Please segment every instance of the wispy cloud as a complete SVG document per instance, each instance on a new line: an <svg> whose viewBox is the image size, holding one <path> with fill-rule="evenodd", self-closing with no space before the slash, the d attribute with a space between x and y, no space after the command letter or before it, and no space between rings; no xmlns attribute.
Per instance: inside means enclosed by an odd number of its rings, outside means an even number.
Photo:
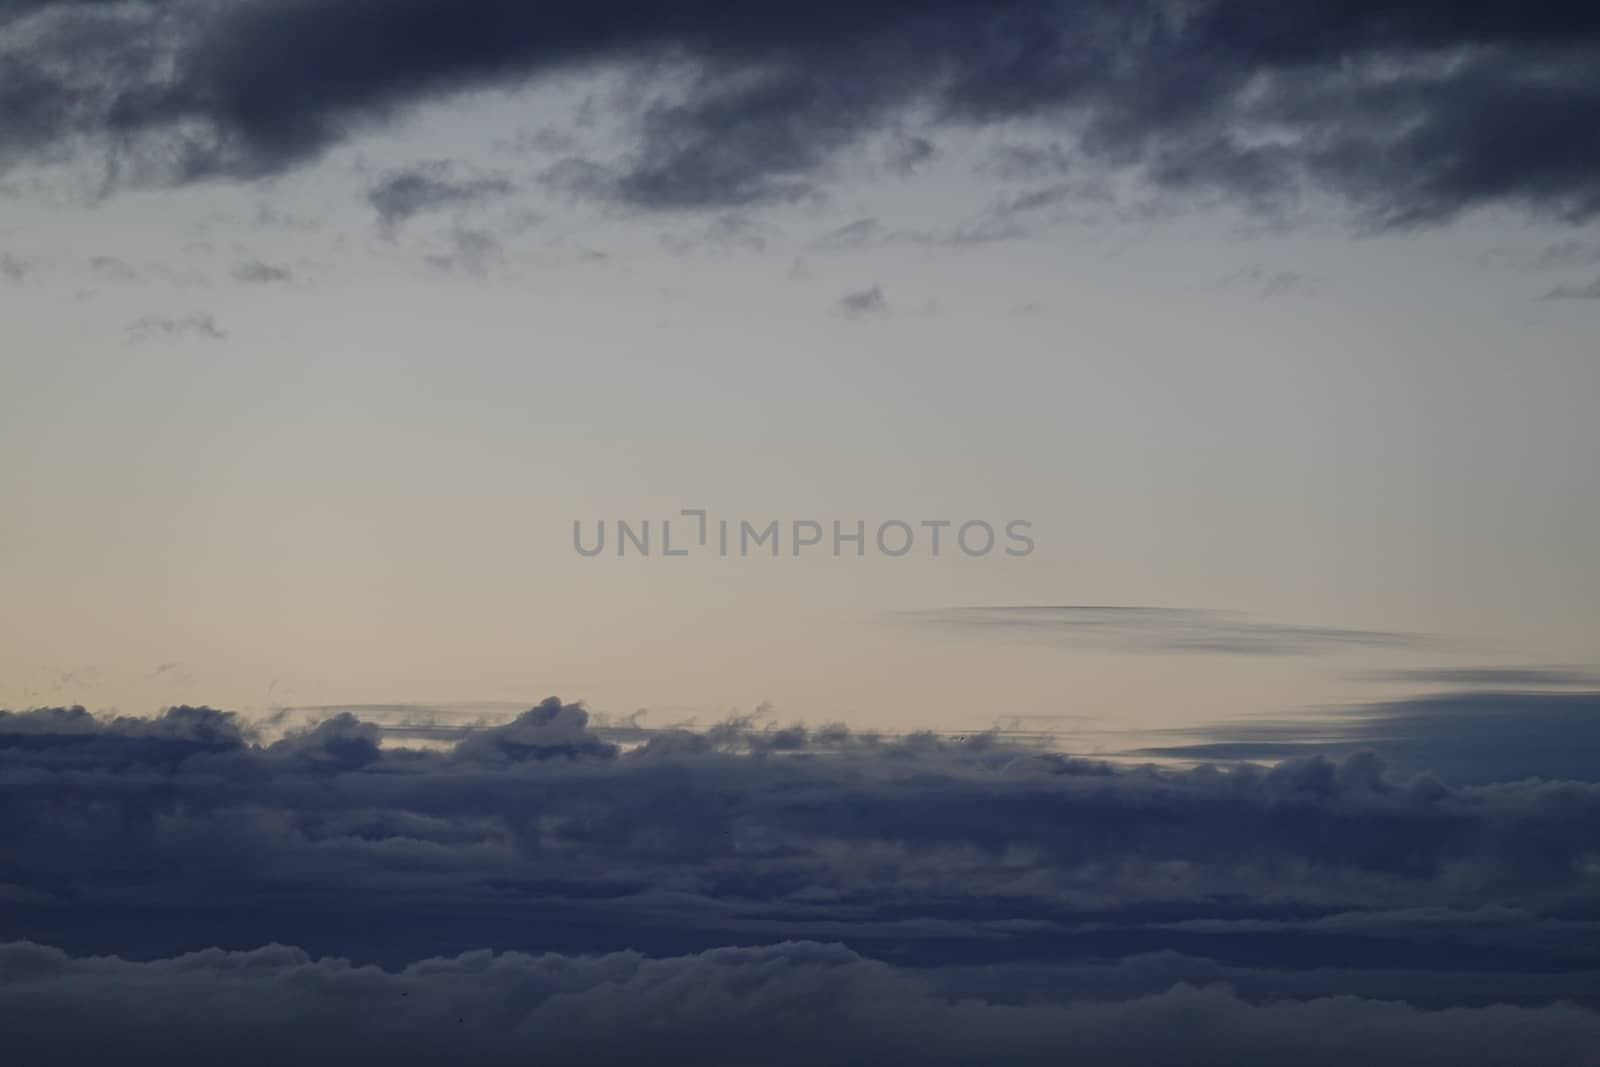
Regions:
<svg viewBox="0 0 1600 1067"><path fill-rule="evenodd" d="M839 313L849 319L860 320L881 316L888 312L889 306L880 286L874 286L869 288L848 293L841 297L836 306Z"/></svg>
<svg viewBox="0 0 1600 1067"><path fill-rule="evenodd" d="M448 209L475 206L510 195L515 187L507 178L497 175L462 174L449 161L430 161L384 175L368 190L367 198L385 231L391 233L416 216Z"/></svg>
<svg viewBox="0 0 1600 1067"><path fill-rule="evenodd" d="M1319 710L1294 716L1217 723L1176 732L1184 737L1177 743L1140 749L1137 754L1203 761L1272 760L1320 754L1338 758L1366 748L1378 748L1405 771L1435 773L1453 781L1480 782L1532 778L1600 782L1600 688L1576 692L1538 692L1491 675L1485 681L1494 688L1441 693L1418 698Z"/></svg>
<svg viewBox="0 0 1600 1067"><path fill-rule="evenodd" d="M155 315L144 315L125 326L125 335L130 343L144 343L159 339L174 340L193 338L216 341L226 339L228 335L227 331L220 327L213 316L207 313L196 313L178 317Z"/></svg>
<svg viewBox="0 0 1600 1067"><path fill-rule="evenodd" d="M1436 644L1437 638L1410 633L1278 623L1227 611L1149 606L1084 605L1021 605L1013 606L972 606L897 613L894 618L907 622L969 632L979 636L1044 638L1082 647L1141 653L1181 653L1235 655L1320 655L1352 648L1418 648Z"/></svg>
<svg viewBox="0 0 1600 1067"><path fill-rule="evenodd" d="M293 280L294 274L290 268L257 260L249 260L236 265L232 273L235 280L244 284L255 284L260 285L285 283Z"/></svg>
<svg viewBox="0 0 1600 1067"><path fill-rule="evenodd" d="M1600 300L1600 277L1594 281L1584 286L1558 286L1548 291L1545 295L1545 300Z"/></svg>

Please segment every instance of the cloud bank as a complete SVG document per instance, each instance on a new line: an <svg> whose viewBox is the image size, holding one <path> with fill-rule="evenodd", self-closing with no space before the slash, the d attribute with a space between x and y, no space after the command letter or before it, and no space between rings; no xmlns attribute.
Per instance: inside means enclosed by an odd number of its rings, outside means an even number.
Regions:
<svg viewBox="0 0 1600 1067"><path fill-rule="evenodd" d="M61 1063L208 1057L275 1063L314 1040L318 1056L380 1056L392 1062L576 1062L1047 1062L1076 1047L1090 1063L1193 1063L1197 1047L1219 1062L1453 1062L1581 1063L1600 1035L1600 1002L1588 978L1600 967L1599 784L1534 780L1466 787L1392 773L1374 752L1288 760L1270 768L1167 770L1085 761L991 734L954 741L729 721L705 731L596 728L583 707L552 698L505 723L457 730L453 742L422 750L385 745L386 727L342 712L267 743L239 716L209 708L175 707L157 718L97 717L78 707L0 713L0 1006L8 1047Z"/></svg>
<svg viewBox="0 0 1600 1067"><path fill-rule="evenodd" d="M105 1056L133 1064L209 1061L255 1064L353 1059L399 1065L430 1063L510 1063L881 1064L1061 1063L1062 1058L1102 1065L1272 1064L1289 1059L1309 1065L1385 1064L1582 1064L1600 1038L1600 1013L1571 1005L1425 1012L1403 1004L1344 998L1252 1005L1225 989L1186 987L1117 1003L1010 1003L946 997L917 977L836 946L796 943L653 960L630 953L585 958L479 953L422 961L392 973L276 946L247 953L206 952L142 964L108 957L79 959L27 943L0 946L0 1011L8 1018L7 1047L32 1062L78 1063Z"/></svg>
<svg viewBox="0 0 1600 1067"><path fill-rule="evenodd" d="M541 83L576 71L611 70L645 84L626 142L610 158L566 160L586 191L647 208L716 208L814 195L839 154L881 134L892 140L889 169L902 174L934 155L941 130L1029 126L1048 135L1049 150L1027 145L1005 159L1129 169L1163 191L1222 196L1274 211L1303 189L1326 191L1381 225L1437 222L1482 205L1509 204L1575 220L1600 211L1600 16L1592 4L1551 1L1461 4L1429 0L1279 4L1256 0L916 0L816 7L782 0L528 4L515 0L140 0L118 3L28 0L0 14L0 161L58 157L88 143L112 150L114 180L169 181L269 175L308 162L366 127L460 90Z"/></svg>

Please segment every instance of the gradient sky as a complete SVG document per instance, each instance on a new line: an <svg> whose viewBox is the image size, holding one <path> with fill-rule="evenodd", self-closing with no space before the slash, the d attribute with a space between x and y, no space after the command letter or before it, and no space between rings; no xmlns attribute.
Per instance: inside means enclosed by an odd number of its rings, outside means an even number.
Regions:
<svg viewBox="0 0 1600 1067"><path fill-rule="evenodd" d="M1162 1067L1597 1067L1600 1027L1600 3L1535 0L0 0L0 1048L18 1064L683 1064ZM622 551L621 523L650 533L650 553ZM861 526L861 554L830 543Z"/></svg>
<svg viewBox="0 0 1600 1067"><path fill-rule="evenodd" d="M514 84L464 66L441 93L422 70L352 104L329 89L328 133L279 145L239 99L198 116L256 154L207 156L155 119L108 149L91 126L92 98L42 134L18 111L0 201L0 590L0 706L76 703L140 713L183 702L259 711L307 704L521 702L555 692L614 715L649 707L657 723L710 718L770 701L782 719L973 729L1013 716L1089 716L1095 731L1168 726L1409 692L1372 672L1443 666L1591 666L1600 643L1599 304L1600 228L1588 221L1583 181L1536 172L1466 192L1378 171L1364 181L1319 172L1269 194L1230 171L1178 182L1153 159L1094 151L1071 101L982 121L947 122L925 96L890 94L870 119L797 112L810 154L752 163L763 147L730 125L729 148L660 130L674 113L738 97L623 52L584 66L523 65ZM1027 558L583 559L572 550L572 521L663 519L695 506L734 520L1029 519L1038 549ZM1186 620L1183 642L1034 615L1015 625L968 625L949 608L1159 606ZM668 185L644 163L664 140L698 162ZM1256 640L1278 626L1370 632L1370 639ZM1193 637L1242 620L1260 629L1241 647ZM1299 117L1308 138L1329 134L1328 119ZM51 11L24 25L52 40Z"/></svg>

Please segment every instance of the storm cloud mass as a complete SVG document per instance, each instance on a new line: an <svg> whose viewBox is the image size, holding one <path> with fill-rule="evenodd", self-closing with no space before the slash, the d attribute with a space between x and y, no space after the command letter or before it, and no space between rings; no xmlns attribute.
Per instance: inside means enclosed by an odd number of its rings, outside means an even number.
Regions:
<svg viewBox="0 0 1600 1067"><path fill-rule="evenodd" d="M148 1063L181 1053L270 1063L313 1041L322 1056L360 1051L398 1062L670 1058L682 1062L1053 1062L1132 1063L1274 1063L1291 1053L1309 1062L1582 1063L1600 1044L1600 1002L1589 979L1600 965L1599 786L1535 780L1471 787L1391 774L1373 752L1227 770L1108 766L985 735L957 740L769 727L736 719L702 732L595 726L581 706L550 699L506 724L470 729L454 745L428 750L384 746L385 727L343 713L265 744L234 714L176 707L157 719L100 718L75 708L0 713L0 940L0 1006L9 1046L72 1063L114 1047Z"/></svg>
<svg viewBox="0 0 1600 1067"><path fill-rule="evenodd" d="M1373 223L1402 224L1443 220L1478 205L1509 204L1576 220L1600 210L1600 11L1585 3L1197 0L1178 2L908 0L840 6L716 0L524 3L518 0L130 0L121 4L31 0L0 13L0 160L52 157L86 144L112 149L113 180L170 181L272 174L314 158L364 125L462 89L525 85L579 70L617 69L645 85L627 140L612 159L565 159L563 173L583 173L582 191L649 208L719 207L808 196L818 192L837 153L888 130L927 157L942 129L1031 124L1059 140L1049 156L1073 170L1088 165L1131 170L1161 190L1223 196L1275 212L1302 190L1328 191Z"/></svg>

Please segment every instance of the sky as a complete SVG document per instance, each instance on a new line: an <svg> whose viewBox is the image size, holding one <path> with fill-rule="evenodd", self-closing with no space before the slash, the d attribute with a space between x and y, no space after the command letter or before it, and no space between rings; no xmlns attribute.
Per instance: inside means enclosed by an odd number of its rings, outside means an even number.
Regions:
<svg viewBox="0 0 1600 1067"><path fill-rule="evenodd" d="M774 0L0 0L0 710L0 821L22 858L1 863L0 1000L103 988L106 1019L137 1030L139 998L186 997L213 970L288 989L343 989L281 1011L361 1047L399 1039L325 1006L418 992L433 1037L463 997L502 1020L566 982L644 1020L684 989L721 989L752 1036L779 1025L740 990L788 960L802 977L772 1003L859 997L861 1036L891 1016L957 1062L1013 1032L1016 1062L1063 1041L1206 1014L1240 1023L1213 1035L1221 1062L1269 1062L1350 995L1381 1038L1327 1049L1331 1063L1458 1039L1473 1056L1550 1041L1544 1062L1573 1062L1600 1027L1572 975L1595 969L1593 811L1600 707L1600 11L1571 1L905 0L817 7ZM610 1036L526 1019L557 1059ZM356 899L414 932L340 929ZM538 951L589 960L591 977L549 978ZM495 1027L478 1032L482 1062L528 1050ZM241 1015L185 1040L222 1042L256 1024ZM1107 1061L1160 1063L1180 1042Z"/></svg>
<svg viewBox="0 0 1600 1067"><path fill-rule="evenodd" d="M1436 660L1582 665L1599 645L1594 351L1600 245L1574 190L1534 170L1501 190L1379 190L1335 176L1265 191L1228 177L1152 178L1157 161L1073 148L1111 103L1043 102L993 122L939 121L923 86L880 124L803 110L781 121L846 126L801 161L743 132L725 150L750 179L702 176L676 199L617 189L589 169L648 168L671 124L759 89L621 58L540 77L542 68L335 110L325 144L175 175L150 171L197 135L156 121L98 144L91 133L10 134L0 228L5 247L4 580L11 595L0 694L12 706L67 702L144 713L185 701L251 709L342 703L528 701L556 691L620 715L645 706L670 722L770 704L789 719L979 729L1001 712L1087 714L1144 727L1184 717L1176 697L1212 715L1361 699L1345 677L1373 665L1316 655L1285 662L1098 656L1062 643L972 640L895 623L901 613L976 606L1125 605L1233 612L1287 625L1402 631L1440 638ZM572 525L677 517L684 508L750 523L1031 522L1035 548L1026 558L931 556L927 539L905 558L795 557L584 559L573 550ZM10 17L21 31L155 18L137 6ZM270 137L224 110L195 117L219 145ZM1154 115L1146 139L1229 135L1225 100L1197 132ZM1316 138L1364 134L1312 117Z"/></svg>

